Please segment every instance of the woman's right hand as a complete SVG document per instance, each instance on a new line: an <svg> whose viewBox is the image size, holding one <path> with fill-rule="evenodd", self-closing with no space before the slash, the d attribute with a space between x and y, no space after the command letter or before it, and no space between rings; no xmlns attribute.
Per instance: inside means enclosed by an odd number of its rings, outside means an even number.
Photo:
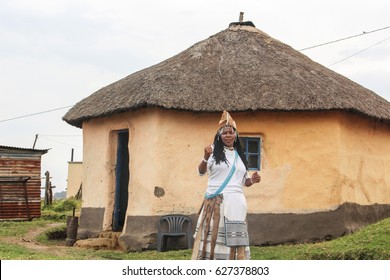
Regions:
<svg viewBox="0 0 390 280"><path fill-rule="evenodd" d="M210 145L204 148L204 157L201 161L198 167L199 175L204 175L207 171L207 163L209 158L213 152L213 145Z"/></svg>
<svg viewBox="0 0 390 280"><path fill-rule="evenodd" d="M207 160L208 160L210 156L213 152L213 145L210 145L204 148L204 159Z"/></svg>

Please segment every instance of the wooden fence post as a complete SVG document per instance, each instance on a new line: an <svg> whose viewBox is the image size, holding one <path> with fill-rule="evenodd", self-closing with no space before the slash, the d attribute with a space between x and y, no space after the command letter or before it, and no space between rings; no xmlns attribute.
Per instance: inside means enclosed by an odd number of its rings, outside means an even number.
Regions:
<svg viewBox="0 0 390 280"><path fill-rule="evenodd" d="M50 201L50 187L51 189L50 182L50 176L49 171L46 171L45 174L46 178L45 183L45 188L44 205L46 206L51 204Z"/></svg>

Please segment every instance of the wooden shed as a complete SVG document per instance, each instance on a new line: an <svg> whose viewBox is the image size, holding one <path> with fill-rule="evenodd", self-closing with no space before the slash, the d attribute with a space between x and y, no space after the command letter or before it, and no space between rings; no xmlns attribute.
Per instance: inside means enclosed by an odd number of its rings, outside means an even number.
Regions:
<svg viewBox="0 0 390 280"><path fill-rule="evenodd" d="M206 178L198 176L196 169L203 154L203 148L211 143L222 111L227 109L236 121L240 135L254 149L246 155L254 158L252 169L261 171L262 181L258 186L245 189L248 205L248 216L250 240L252 245L304 242L338 237L368 224L390 216L390 103L370 90L315 62L289 46L271 37L249 22L231 24L228 28L200 42L162 62L132 74L101 89L76 104L63 118L67 123L83 129L83 200L78 238L94 237L104 230L121 231L120 244L129 251L151 248L156 244L156 226L159 216L170 213L189 214L195 222L207 183Z"/></svg>
<svg viewBox="0 0 390 280"><path fill-rule="evenodd" d="M18 147L0 146L0 220L30 220L41 216L41 156L47 152L47 149L43 150L22 148Z"/></svg>

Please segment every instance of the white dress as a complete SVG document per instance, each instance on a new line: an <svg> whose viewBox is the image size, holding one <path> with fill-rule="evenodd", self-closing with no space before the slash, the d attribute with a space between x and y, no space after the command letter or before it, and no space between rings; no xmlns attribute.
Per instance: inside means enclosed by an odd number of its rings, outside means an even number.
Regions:
<svg viewBox="0 0 390 280"><path fill-rule="evenodd" d="M247 174L245 166L240 157L238 157L235 172L226 187L221 193L222 201L219 208L220 214L218 229L218 234L214 248L213 259L227 259L231 258L231 247L225 246L225 219L232 221L246 221L247 205L243 190ZM229 164L223 162L216 164L213 154L209 157L207 165L208 175L208 186L206 192L208 194L214 194L221 185L228 175L235 158L235 151L225 149L226 158ZM205 208L204 205L199 216L198 222L196 227L193 259L210 259L212 232L214 226L212 218L210 222L210 227L207 233L206 244L204 248L204 233L205 223L203 219ZM249 245L244 247L245 259L250 259L250 254ZM205 247L205 252L202 251Z"/></svg>

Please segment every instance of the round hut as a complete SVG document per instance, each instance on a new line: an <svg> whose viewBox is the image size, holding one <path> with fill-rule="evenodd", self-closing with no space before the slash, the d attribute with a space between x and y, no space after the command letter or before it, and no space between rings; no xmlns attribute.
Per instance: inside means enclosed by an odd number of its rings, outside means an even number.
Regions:
<svg viewBox="0 0 390 280"><path fill-rule="evenodd" d="M376 221L390 216L390 138L390 103L373 92L313 61L299 52L259 30L250 22L231 23L228 28L160 63L132 74L97 91L71 108L63 118L67 123L83 129L83 199L78 237L83 239L93 237L106 230L119 231L121 247L127 250L138 250L156 247L157 222L162 214L186 214L195 221L206 188L207 178L198 176L196 169L203 154L203 147L212 142L221 112L228 109L236 121L253 171L259 170L263 180L259 185L247 189L249 231L252 245L304 242L334 238Z"/></svg>

